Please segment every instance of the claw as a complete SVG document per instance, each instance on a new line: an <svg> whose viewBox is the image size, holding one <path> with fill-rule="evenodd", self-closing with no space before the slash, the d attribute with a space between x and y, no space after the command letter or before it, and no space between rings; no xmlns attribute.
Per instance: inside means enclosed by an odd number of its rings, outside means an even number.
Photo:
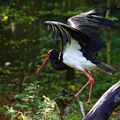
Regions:
<svg viewBox="0 0 120 120"><path fill-rule="evenodd" d="M78 101L80 99L80 95L78 94L76 94L75 97Z"/></svg>
<svg viewBox="0 0 120 120"><path fill-rule="evenodd" d="M86 103L90 105L91 104L91 100L88 100Z"/></svg>

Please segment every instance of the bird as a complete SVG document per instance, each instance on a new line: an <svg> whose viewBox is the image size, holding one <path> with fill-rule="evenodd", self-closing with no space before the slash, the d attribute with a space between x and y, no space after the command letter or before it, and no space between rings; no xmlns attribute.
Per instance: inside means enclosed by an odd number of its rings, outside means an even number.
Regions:
<svg viewBox="0 0 120 120"><path fill-rule="evenodd" d="M58 51L56 48L52 48L48 53L46 58L43 63L36 71L36 75L44 68L46 64L50 61L53 68L57 70L64 70L73 69L81 71L87 76L88 80L88 81L75 95L75 97L79 100L81 92L90 84L88 99L87 103L90 104L92 95L93 86L95 82L93 76L92 78L91 72L95 70L99 70L112 74L116 72L116 69L102 61L98 56L98 51L99 53L101 46L102 48L101 42L101 38L100 29L103 27L115 28L115 22L112 21L100 15L101 14L101 10L97 9L92 9L94 10L87 11L71 17L68 19L66 24L64 23L59 22L55 21L45 21L44 23L48 28L48 30L53 31L54 34L60 37L62 41L61 50Z"/></svg>

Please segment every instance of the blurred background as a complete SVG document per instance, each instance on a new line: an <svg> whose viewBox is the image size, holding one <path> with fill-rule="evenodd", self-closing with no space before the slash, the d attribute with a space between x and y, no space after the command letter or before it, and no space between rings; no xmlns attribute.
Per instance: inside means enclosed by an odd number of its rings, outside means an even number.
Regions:
<svg viewBox="0 0 120 120"><path fill-rule="evenodd" d="M43 112L46 111L42 108L45 108L43 103L45 99L49 99L52 101L54 96L59 92L61 88L64 88L75 94L79 89L82 85L86 83L87 79L84 74L77 71L70 70L68 71L59 71L53 70L49 63L44 70L40 73L37 79L35 75L35 72L38 67L43 61L47 53L53 46L53 36L51 33L48 37L48 32L46 27L44 25L44 21L51 20L58 21L66 23L67 19L74 15L97 8L111 8L106 10L104 17L116 21L118 28L115 29L103 28L101 32L102 40L102 48L99 53L99 57L104 61L116 68L117 70L116 74L112 75L107 74L99 71L91 74L95 77L95 84L93 92L93 96L92 100L94 104L107 89L119 80L120 76L120 13L120 0L57 0L25 0L27 1L19 0L0 0L0 116L1 120L10 120L12 117L12 120L29 120L34 118L34 120L45 120L44 115L47 114ZM81 94L81 101L86 102L88 95L88 89ZM111 119L113 120L119 117L120 109L118 108L114 113ZM55 120L59 119L55 113L49 111L51 116L55 115L55 117L49 120ZM25 116L22 118L21 116Z"/></svg>

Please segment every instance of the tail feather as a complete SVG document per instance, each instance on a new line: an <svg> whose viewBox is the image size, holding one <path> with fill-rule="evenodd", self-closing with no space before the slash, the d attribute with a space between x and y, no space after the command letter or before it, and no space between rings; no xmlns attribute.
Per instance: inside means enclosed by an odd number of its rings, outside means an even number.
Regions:
<svg viewBox="0 0 120 120"><path fill-rule="evenodd" d="M101 62L97 64L97 67L106 72L114 74L116 71L116 69L103 62Z"/></svg>

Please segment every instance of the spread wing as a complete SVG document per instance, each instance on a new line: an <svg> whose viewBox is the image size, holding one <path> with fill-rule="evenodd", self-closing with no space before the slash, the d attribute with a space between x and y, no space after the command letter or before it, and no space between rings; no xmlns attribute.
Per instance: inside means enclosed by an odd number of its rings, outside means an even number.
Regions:
<svg viewBox="0 0 120 120"><path fill-rule="evenodd" d="M48 26L48 29L53 31L56 36L59 32L59 36L60 35L62 42L62 48L64 48L64 47L68 41L70 45L71 43L71 37L75 39L75 40L79 40L79 38L81 42L82 40L81 44L85 44L85 40L90 38L88 36L84 34L80 31L74 28L69 25L62 23L54 21L46 21L45 24L46 25Z"/></svg>
<svg viewBox="0 0 120 120"><path fill-rule="evenodd" d="M82 13L79 15L74 16L69 19L68 20L67 22L69 26L70 26L78 30L87 35L90 39L91 40L90 43L92 46L93 48L94 46L94 50L98 51L100 49L101 45L100 31L100 27L103 26L114 27L114 22L105 18L104 18L100 16L97 15L99 14L97 10L92 10L88 12ZM88 39L87 43L89 41Z"/></svg>
<svg viewBox="0 0 120 120"><path fill-rule="evenodd" d="M64 48L64 47L67 42L71 43L71 38L75 39L75 40L79 41L80 46L83 53L86 57L90 59L94 59L94 58L101 47L100 27L103 26L114 27L114 22L105 18L98 16L98 11L94 10L91 11L83 13L80 14L72 17L68 19L67 24L59 23L61 22L50 21L46 21L45 24L51 28L55 33L59 32L59 34L62 40L62 48Z"/></svg>

